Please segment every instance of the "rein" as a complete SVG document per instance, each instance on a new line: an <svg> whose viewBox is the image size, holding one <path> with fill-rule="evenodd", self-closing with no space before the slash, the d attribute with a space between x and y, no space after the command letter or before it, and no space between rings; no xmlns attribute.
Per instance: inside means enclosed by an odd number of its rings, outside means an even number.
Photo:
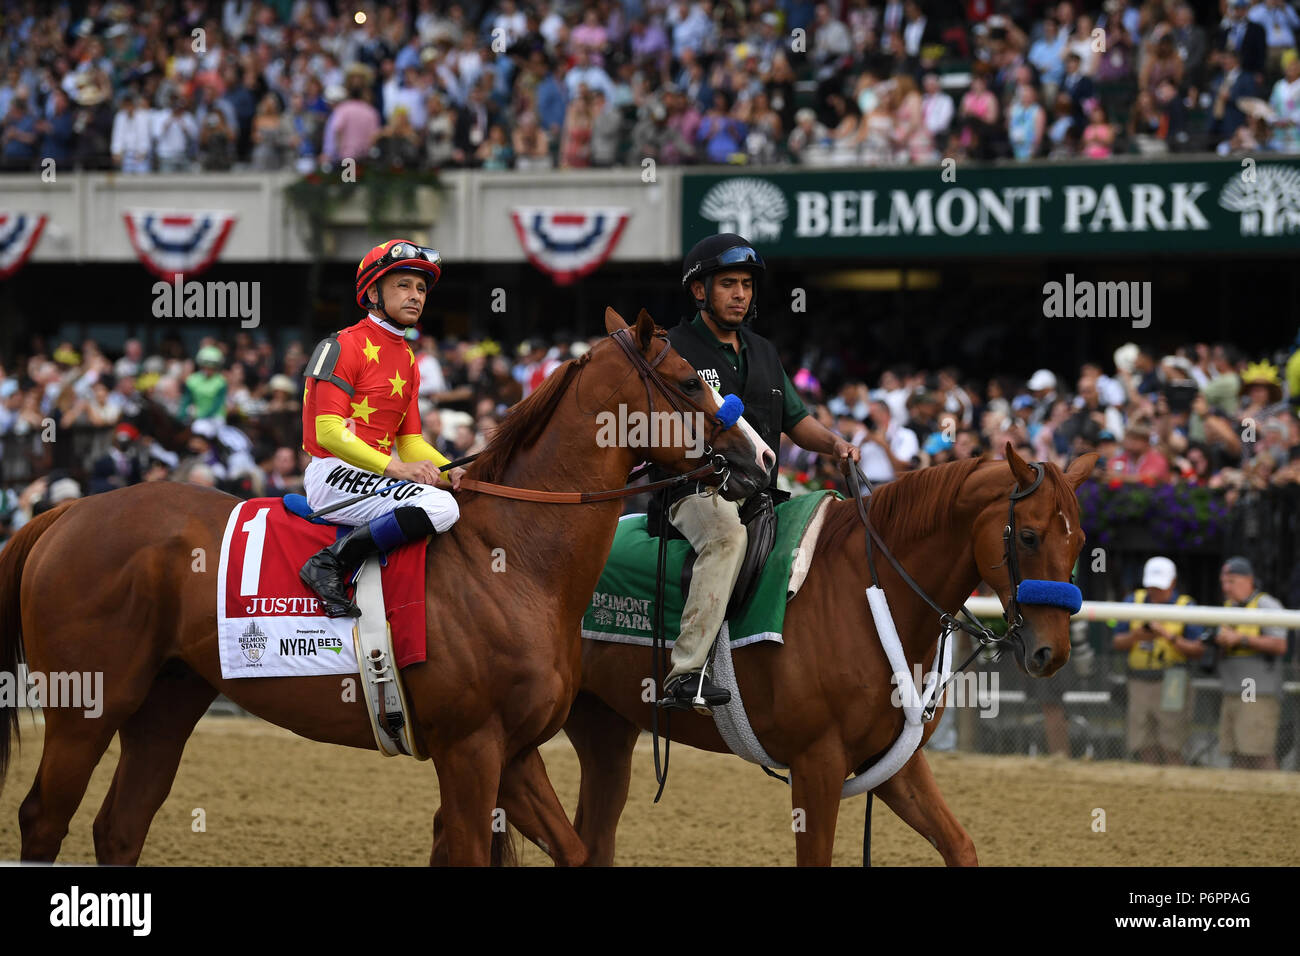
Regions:
<svg viewBox="0 0 1300 956"><path fill-rule="evenodd" d="M872 540L908 586L937 613L943 626L936 661L942 659L947 641L954 631L961 630L975 639L978 644L965 661L956 668L936 691L922 713L922 720L930 721L948 685L988 646L996 647L1021 639L1019 631L1024 624L1017 595L1022 583L1014 546L1015 524L1014 504L1037 490L1045 476L1044 465L1033 461L1029 466L1035 471L1035 480L1025 489L1014 488L1009 495L1008 520L1003 532L1004 550L1003 564L1007 566L1011 585L1010 608L1003 614L1008 626L1006 634L998 635L971 614L964 603L959 610L969 621L963 621L937 604L903 567L870 522L868 508L861 495L856 463L847 471L850 490L854 496L860 518L867 532L866 548L868 565L873 585L880 587L872 551Z"/></svg>
<svg viewBox="0 0 1300 956"><path fill-rule="evenodd" d="M609 501L682 485L712 474L722 474L721 484L725 485L729 470L725 457L714 453L712 443L719 433L731 425L715 415L713 428L704 444L704 456L708 461L696 469L643 485L631 484L652 467L648 464L629 475L629 483L621 488L592 492L558 492L519 488L468 478L461 479L462 489L508 499L555 504L582 504ZM674 411L683 415L683 423L689 420L687 409L702 411L696 403L658 373L657 367L670 351L670 346L665 345L652 362L647 360L635 343L630 328L616 330L610 337L621 347L645 386L649 413L654 414L653 386L657 388ZM448 464L445 469L473 460L472 457Z"/></svg>

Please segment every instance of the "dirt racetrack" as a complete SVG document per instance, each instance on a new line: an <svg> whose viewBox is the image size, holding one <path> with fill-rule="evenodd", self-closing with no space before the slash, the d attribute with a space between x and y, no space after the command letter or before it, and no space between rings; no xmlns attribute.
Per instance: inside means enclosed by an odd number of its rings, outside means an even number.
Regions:
<svg viewBox="0 0 1300 956"><path fill-rule="evenodd" d="M929 758L949 804L969 831L984 865L1300 865L1300 774L1235 772L1194 768L1155 768L1122 763L935 753ZM158 814L141 858L143 865L424 865L428 859L437 790L432 764L310 742L254 718L205 718L190 741L171 795ZM660 805L652 805L654 782L648 737L643 735L634 767L631 796L619 830L618 861L621 865L787 865L795 858L788 789L737 758L674 747L670 781ZM17 807L30 787L40 755L41 731L24 716L24 742L0 794L0 861L19 858ZM939 865L940 857L932 847L877 800L873 830L873 862L878 865ZM62 862L94 862L91 824L109 785L118 755L116 739L96 771L62 848ZM577 759L562 735L542 749L550 776L571 817L577 800ZM835 855L836 865L858 864L865 798L842 803ZM540 849L525 843L521 859L528 865L549 865ZM207 832L193 832L196 808L204 810ZM1092 829L1096 808L1105 810L1105 833Z"/></svg>

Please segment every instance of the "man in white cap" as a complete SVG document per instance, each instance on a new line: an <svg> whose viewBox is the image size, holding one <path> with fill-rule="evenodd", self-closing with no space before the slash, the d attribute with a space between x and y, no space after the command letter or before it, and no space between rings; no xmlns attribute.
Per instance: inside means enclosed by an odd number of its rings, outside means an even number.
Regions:
<svg viewBox="0 0 1300 956"><path fill-rule="evenodd" d="M1128 652L1128 682L1127 749L1140 761L1156 764L1182 764L1190 716L1189 670L1186 665L1187 660L1201 657L1201 628L1172 621L1148 621L1144 622L1114 622L1112 642L1115 650ZM1195 602L1189 595L1177 593L1177 568L1168 557L1156 556L1147 561L1143 569L1142 586L1124 599L1132 603L1187 605Z"/></svg>
<svg viewBox="0 0 1300 956"><path fill-rule="evenodd" d="M1056 400L1057 379L1054 373L1047 369L1041 368L1032 374L1027 386L1033 397L1035 405L1031 421L1037 423L1045 420L1050 411L1052 403Z"/></svg>

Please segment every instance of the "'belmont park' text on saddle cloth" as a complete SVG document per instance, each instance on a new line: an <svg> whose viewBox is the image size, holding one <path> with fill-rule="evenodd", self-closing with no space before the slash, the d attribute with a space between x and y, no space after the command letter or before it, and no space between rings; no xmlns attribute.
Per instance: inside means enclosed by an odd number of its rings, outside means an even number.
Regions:
<svg viewBox="0 0 1300 956"><path fill-rule="evenodd" d="M582 622L582 637L594 640L649 645L653 642L654 600L659 539L646 533L646 515L638 514L621 518L606 565ZM751 601L724 629L733 648L763 641L783 643L782 632L786 605L805 578L827 504L838 494L829 491L798 496L776 506L777 528L775 541ZM665 603L663 628L666 641L671 644L679 633L684 600L680 584L683 564L691 547L685 540L674 539L667 542Z"/></svg>

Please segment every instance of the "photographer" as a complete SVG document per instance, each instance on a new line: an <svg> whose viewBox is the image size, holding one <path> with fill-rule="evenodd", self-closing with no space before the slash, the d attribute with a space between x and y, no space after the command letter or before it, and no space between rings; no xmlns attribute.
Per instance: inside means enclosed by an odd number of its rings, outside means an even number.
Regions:
<svg viewBox="0 0 1300 956"><path fill-rule="evenodd" d="M1276 770L1275 749L1280 716L1282 677L1281 657L1286 653L1286 629L1281 627L1240 626L1235 628L1224 625L1218 628L1212 638L1223 695L1220 715L1219 746L1221 752L1230 756L1233 768ZM1225 597L1224 606L1269 609L1283 608L1280 602L1257 587L1252 565L1244 556L1228 558L1222 568L1219 580Z"/></svg>
<svg viewBox="0 0 1300 956"><path fill-rule="evenodd" d="M1176 622L1116 622L1111 643L1115 650L1127 652L1128 678L1127 748L1136 760L1153 764L1182 764L1191 710L1187 660L1200 658L1203 652L1201 628ZM1141 586L1124 599L1126 603L1184 605L1195 603L1190 596L1178 593L1176 565L1168 557L1156 556L1146 561Z"/></svg>

